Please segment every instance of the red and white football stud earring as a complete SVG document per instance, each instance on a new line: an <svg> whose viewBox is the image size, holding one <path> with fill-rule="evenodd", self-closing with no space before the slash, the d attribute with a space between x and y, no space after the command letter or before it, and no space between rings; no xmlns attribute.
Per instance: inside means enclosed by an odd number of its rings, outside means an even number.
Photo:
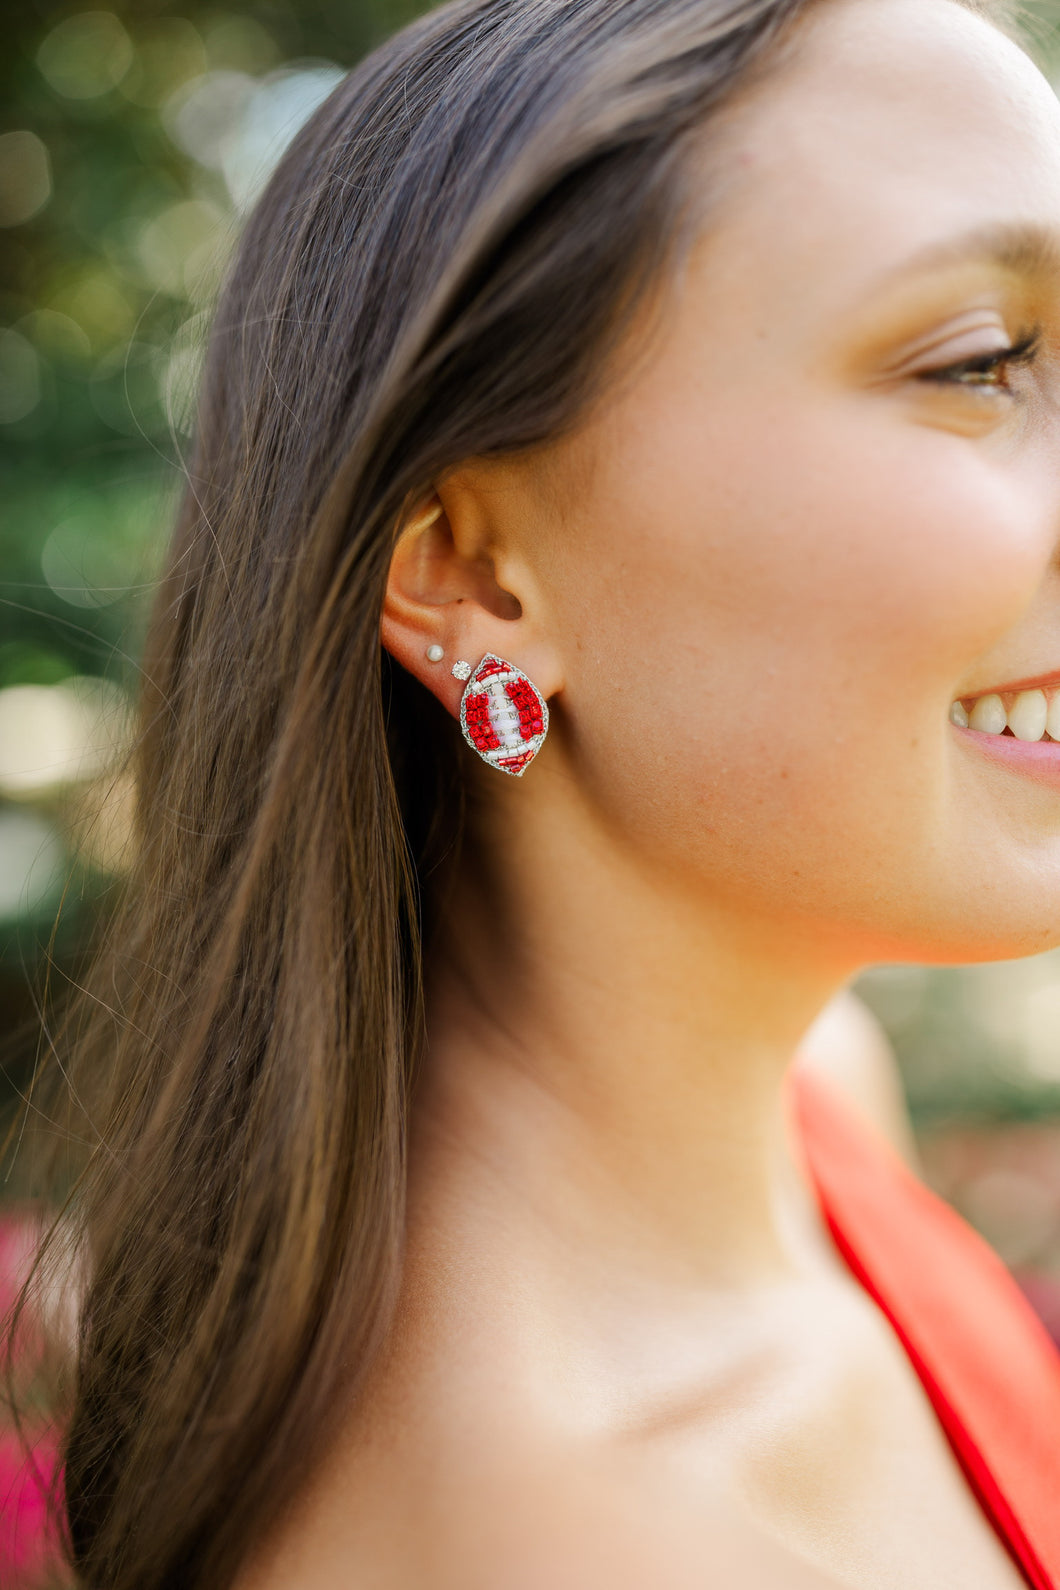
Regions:
<svg viewBox="0 0 1060 1590"><path fill-rule="evenodd" d="M488 764L510 775L521 776L543 745L548 729L549 714L546 702L526 674L512 664L491 653L483 656L475 668L463 659L454 663L451 670L452 676L467 682L460 704L460 724L465 740Z"/></svg>

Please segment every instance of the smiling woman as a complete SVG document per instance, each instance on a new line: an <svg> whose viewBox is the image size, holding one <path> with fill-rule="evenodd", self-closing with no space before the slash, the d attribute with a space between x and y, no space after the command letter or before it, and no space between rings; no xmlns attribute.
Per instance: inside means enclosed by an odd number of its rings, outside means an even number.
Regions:
<svg viewBox="0 0 1060 1590"><path fill-rule="evenodd" d="M64 1468L71 1552L85 1585L120 1590L701 1585L891 1588L1060 1586L1060 1360L998 1264L842 1103L806 1054L847 981L874 961L1003 959L1060 944L1060 813L1047 690L1060 679L1060 105L996 14L948 0L457 0L396 37L337 89L296 140L252 215L216 317L187 491L149 637L138 749L138 854L125 909L58 1050L82 1137L97 1143L73 1206L87 1280Z"/></svg>

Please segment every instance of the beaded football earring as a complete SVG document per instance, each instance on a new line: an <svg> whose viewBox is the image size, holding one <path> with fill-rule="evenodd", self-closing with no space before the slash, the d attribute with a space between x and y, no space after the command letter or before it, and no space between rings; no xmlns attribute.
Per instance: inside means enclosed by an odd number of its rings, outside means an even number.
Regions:
<svg viewBox="0 0 1060 1590"><path fill-rule="evenodd" d="M549 716L546 702L526 674L512 664L492 654L485 654L474 669L464 659L453 663L451 675L467 683L460 704L460 724L465 740L487 763L510 775L521 776L542 746L547 733Z"/></svg>

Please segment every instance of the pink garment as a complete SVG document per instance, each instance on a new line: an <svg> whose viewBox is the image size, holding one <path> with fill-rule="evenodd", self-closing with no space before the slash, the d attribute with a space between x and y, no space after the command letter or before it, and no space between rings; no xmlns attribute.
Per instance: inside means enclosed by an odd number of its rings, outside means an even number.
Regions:
<svg viewBox="0 0 1060 1590"><path fill-rule="evenodd" d="M0 1430L0 1590L36 1590L36 1586L53 1581L58 1548L48 1509L48 1497L56 1466L56 1442L52 1431L24 1429L21 1436L11 1428ZM30 1265L35 1237L33 1221L10 1214L0 1218L0 1320L7 1316Z"/></svg>
<svg viewBox="0 0 1060 1590"><path fill-rule="evenodd" d="M47 1496L56 1459L54 1440L48 1435L38 1438L29 1457L20 1439L13 1435L0 1436L0 1590L30 1590L44 1581L56 1559L57 1550L48 1509Z"/></svg>

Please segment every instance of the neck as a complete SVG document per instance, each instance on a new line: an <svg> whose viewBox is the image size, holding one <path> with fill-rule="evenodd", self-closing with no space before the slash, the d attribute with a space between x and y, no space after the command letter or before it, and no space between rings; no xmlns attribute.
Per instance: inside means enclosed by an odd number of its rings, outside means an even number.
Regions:
<svg viewBox="0 0 1060 1590"><path fill-rule="evenodd" d="M788 924L770 923L633 853L565 798L559 811L543 790L534 802L512 799L502 814L504 850L488 835L466 865L442 926L428 984L428 1045L414 1121L411 1209L431 1207L416 1191L438 1182L475 1184L470 1206L505 1213L511 1229L532 1210L536 1241L593 1255L645 1280L648 1274L722 1287L775 1280L798 1271L821 1236L785 1125L783 1078L801 1036L851 969Z"/></svg>

